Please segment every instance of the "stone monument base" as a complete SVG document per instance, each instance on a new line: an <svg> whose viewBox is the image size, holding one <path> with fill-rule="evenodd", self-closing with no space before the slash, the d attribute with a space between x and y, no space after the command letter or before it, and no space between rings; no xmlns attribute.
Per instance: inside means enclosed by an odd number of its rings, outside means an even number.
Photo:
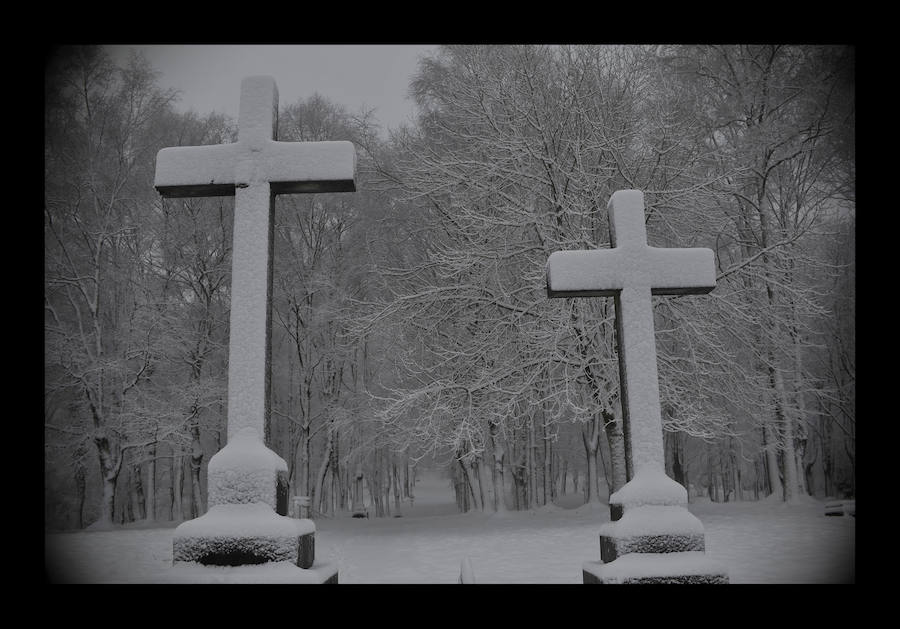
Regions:
<svg viewBox="0 0 900 629"><path fill-rule="evenodd" d="M215 505L204 515L183 523L176 528L173 543L173 562L195 562L203 565L220 566L233 566L261 564L271 562L288 562L301 568L309 568L314 564L315 547L314 543L315 525L311 520L290 518L276 514L269 506L263 503Z"/></svg>
<svg viewBox="0 0 900 629"><path fill-rule="evenodd" d="M610 496L610 521L600 525L601 561L583 563L583 584L615 583L682 583L686 584L729 583L728 571L705 556L705 538L702 522L686 508L687 493L684 487L667 477L662 470L645 468L639 472L617 492Z"/></svg>
<svg viewBox="0 0 900 629"><path fill-rule="evenodd" d="M702 522L681 505L644 505L620 509L614 515L611 504L611 521L602 525L600 531L601 558L604 563L609 563L629 553L668 553L706 550Z"/></svg>
<svg viewBox="0 0 900 629"><path fill-rule="evenodd" d="M608 563L590 561L583 563L583 584L727 584L729 580L728 573L722 566L711 560L701 551L687 551L664 553L630 553Z"/></svg>

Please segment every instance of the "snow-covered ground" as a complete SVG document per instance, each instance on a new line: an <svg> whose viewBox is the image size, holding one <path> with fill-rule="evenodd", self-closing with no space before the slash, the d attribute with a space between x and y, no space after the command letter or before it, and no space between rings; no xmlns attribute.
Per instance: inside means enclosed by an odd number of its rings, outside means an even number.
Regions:
<svg viewBox="0 0 900 629"><path fill-rule="evenodd" d="M477 583L582 583L581 563L599 560L599 526L608 519L608 508L551 506L532 511L501 514L458 513L447 481L426 474L416 485L414 506L403 505L403 517L359 519L347 517L316 520L316 563L338 564L340 583L457 583L463 558L468 558ZM688 509L704 523L707 554L729 568L731 583L854 583L855 517L825 517L823 503L812 499L799 505L768 501L735 503L692 502ZM192 570L172 568L172 542L175 524L153 528L130 527L111 531L89 531L47 534L45 551L49 578L61 582L90 583L159 583L191 580ZM270 566L214 569L246 581L281 581L291 566ZM579 497L566 495L560 504L571 506Z"/></svg>

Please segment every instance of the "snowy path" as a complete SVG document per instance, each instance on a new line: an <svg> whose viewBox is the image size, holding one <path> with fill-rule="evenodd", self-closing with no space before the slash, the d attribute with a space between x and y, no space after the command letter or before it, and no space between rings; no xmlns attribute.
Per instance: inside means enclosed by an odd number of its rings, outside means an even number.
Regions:
<svg viewBox="0 0 900 629"><path fill-rule="evenodd" d="M447 481L426 477L417 484L415 507L403 506L403 518L352 519L348 516L317 521L316 561L338 562L341 583L457 583L463 558L469 557L477 583L581 583L581 563L599 560L599 525L608 519L607 507L568 509L549 507L527 512L501 514L457 513ZM852 517L824 517L821 502L797 505L774 503L692 503L690 509L705 526L707 553L730 569L732 583L842 583L853 582ZM165 582L171 569L173 527L51 534L46 536L46 553L52 574L60 581L87 583Z"/></svg>

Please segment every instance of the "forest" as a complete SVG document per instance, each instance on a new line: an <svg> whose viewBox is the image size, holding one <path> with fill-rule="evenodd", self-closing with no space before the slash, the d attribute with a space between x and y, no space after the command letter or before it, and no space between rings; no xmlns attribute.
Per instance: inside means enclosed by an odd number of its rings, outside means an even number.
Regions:
<svg viewBox="0 0 900 629"><path fill-rule="evenodd" d="M278 139L282 141L350 140L357 146L357 193L276 196L270 417L265 441L288 463L291 495L311 497L311 518L328 518L367 508L373 517L389 517L415 498L415 475L424 468L443 470L461 511L533 510L572 493L600 503L627 481L612 299L547 299L544 264L553 251L610 247L606 202L620 188L644 191L649 245L660 247L709 247L715 252L717 287L709 294L653 298L667 473L696 497L725 501L855 496L855 55L853 47L801 45L444 45L421 61L408 89L418 111L414 124L382 130L372 111L352 111L319 95L279 106ZM235 142L237 121L220 114L177 110L178 93L159 87L157 73L139 53L118 66L101 46L59 47L45 58L44 165L44 526L59 530L142 521L181 521L206 512L206 463L225 444L233 197L163 199L153 187L156 153L162 148Z"/></svg>

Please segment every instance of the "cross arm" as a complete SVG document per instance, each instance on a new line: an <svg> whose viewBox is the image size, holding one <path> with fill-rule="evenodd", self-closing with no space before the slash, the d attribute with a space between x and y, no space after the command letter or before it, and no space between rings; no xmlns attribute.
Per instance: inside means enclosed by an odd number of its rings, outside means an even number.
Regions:
<svg viewBox="0 0 900 629"><path fill-rule="evenodd" d="M619 252L613 249L558 251L551 254L546 264L546 278L547 294L549 298L612 296L623 288L625 282Z"/></svg>
<svg viewBox="0 0 900 629"><path fill-rule="evenodd" d="M356 190L356 155L354 143L347 141L299 142L284 142L270 141L264 151L263 158L264 162L263 169L274 193L299 193L352 192Z"/></svg>
<svg viewBox="0 0 900 629"><path fill-rule="evenodd" d="M173 147L161 149L157 156L154 186L162 197L234 196L236 159L238 150L237 144L224 144L220 145Z"/></svg>
<svg viewBox="0 0 900 629"><path fill-rule="evenodd" d="M347 192L356 191L356 156L354 144L348 141L306 142L279 142L270 140L258 151L239 143L204 146L172 147L159 150L154 185L163 197L234 196L236 187L260 181L268 181L274 194L295 193Z"/></svg>
<svg viewBox="0 0 900 629"><path fill-rule="evenodd" d="M656 295L672 295L705 294L713 290L716 284L714 252L707 248L661 248L647 247L648 267L652 272L651 294Z"/></svg>
<svg viewBox="0 0 900 629"><path fill-rule="evenodd" d="M706 294L716 286L714 256L712 249L702 248L657 248L646 246L634 245L607 249L553 252L549 257L546 266L547 295L551 298L613 296L627 286L646 287L654 295Z"/></svg>

